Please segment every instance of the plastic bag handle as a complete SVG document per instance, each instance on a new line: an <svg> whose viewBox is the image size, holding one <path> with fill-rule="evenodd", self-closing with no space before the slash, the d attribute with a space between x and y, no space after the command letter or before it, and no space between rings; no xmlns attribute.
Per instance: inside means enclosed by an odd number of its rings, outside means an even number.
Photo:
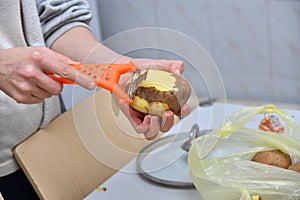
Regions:
<svg viewBox="0 0 300 200"><path fill-rule="evenodd" d="M270 105L266 105L257 107L247 107L243 108L234 114L225 119L225 121L223 125L220 130L220 137L226 137L230 136L230 134L240 129L252 118L258 114L265 113L263 114L270 113L277 113L280 117L287 125L287 131L290 132L292 127L293 130L296 126L294 119L286 112L282 110L281 110L274 105L272 104L268 104Z"/></svg>

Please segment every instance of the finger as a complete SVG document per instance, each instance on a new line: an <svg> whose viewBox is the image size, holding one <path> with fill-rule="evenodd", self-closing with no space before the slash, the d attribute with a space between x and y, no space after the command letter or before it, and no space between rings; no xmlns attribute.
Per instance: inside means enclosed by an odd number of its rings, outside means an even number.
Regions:
<svg viewBox="0 0 300 200"><path fill-rule="evenodd" d="M185 105L182 105L180 113L181 118L182 117L184 117L190 114L191 110L190 112L190 106L187 104L183 104Z"/></svg>
<svg viewBox="0 0 300 200"><path fill-rule="evenodd" d="M162 66L162 67L161 71L162 70L168 71L177 75L181 75L182 72L183 74L184 68L184 63L182 61L176 60L157 60L157 64Z"/></svg>
<svg viewBox="0 0 300 200"><path fill-rule="evenodd" d="M175 61L171 64L170 68L170 72L171 72L179 76L180 75L182 74L185 68L185 66L183 62L181 61Z"/></svg>
<svg viewBox="0 0 300 200"><path fill-rule="evenodd" d="M33 89L33 91L31 93L32 96L43 99L48 98L49 98L53 95L52 94L43 89L38 86L37 85L35 89Z"/></svg>
<svg viewBox="0 0 300 200"><path fill-rule="evenodd" d="M183 62L179 60L166 60L162 59L158 60L144 59L136 59L133 61L143 69L148 69L150 68L156 70L161 70L166 71L179 75L182 73L183 73L184 69L185 66Z"/></svg>
<svg viewBox="0 0 300 200"><path fill-rule="evenodd" d="M26 101L23 103L28 104L33 104L40 103L44 101L44 98L41 98L32 94L31 93L30 97L28 97Z"/></svg>
<svg viewBox="0 0 300 200"><path fill-rule="evenodd" d="M159 129L163 132L166 132L170 130L170 129L174 124L174 116L173 112L169 111L165 111L167 112L164 112L162 116L161 129Z"/></svg>
<svg viewBox="0 0 300 200"><path fill-rule="evenodd" d="M52 95L57 95L61 93L63 89L63 85L60 83L52 79L52 78L45 74L43 74L38 78L37 82L37 86L42 89L46 91L48 93Z"/></svg>
<svg viewBox="0 0 300 200"><path fill-rule="evenodd" d="M146 125L150 123L150 121L149 116L145 117L145 114L142 113L132 108L126 103L120 103L122 104L118 104L120 108L124 114L129 120L133 126L134 127L136 127L143 123L145 123L142 125ZM139 133L143 133L147 130L142 130L142 128L140 132L139 130ZM118 101L117 99L116 101ZM144 127L143 129L145 129Z"/></svg>
<svg viewBox="0 0 300 200"><path fill-rule="evenodd" d="M41 71L36 69L38 67L37 66L33 64L34 65L28 65L26 70L20 74L23 76L17 77L12 77L12 79L11 80L15 87L22 87L21 89L28 92L33 91L36 96L40 96L40 97L45 98L49 97L48 93L51 95L57 95L61 93L63 87L62 84L56 81L51 78L46 74ZM41 90L42 89L41 95L37 92L37 91Z"/></svg>
<svg viewBox="0 0 300 200"><path fill-rule="evenodd" d="M151 116L150 121L148 132L147 130L144 134L144 135L147 140L152 140L158 135L160 128L160 118L157 116Z"/></svg>
<svg viewBox="0 0 300 200"><path fill-rule="evenodd" d="M79 85L87 89L91 90L95 88L96 86L95 82L92 79L85 75L79 72L79 71L72 67L66 64L61 63L56 72L53 73L56 73L62 77L75 82Z"/></svg>
<svg viewBox="0 0 300 200"><path fill-rule="evenodd" d="M60 61L71 64L72 63L77 63L70 58L54 51L46 47L39 47L39 49L38 50L44 53L48 56L52 57L54 59L60 60Z"/></svg>
<svg viewBox="0 0 300 200"><path fill-rule="evenodd" d="M5 93L9 96L13 98L17 103L28 104L33 104L40 103L45 99L37 97L33 96L29 93L25 93L22 91L16 90L18 89L8 87L7 90L4 90Z"/></svg>
<svg viewBox="0 0 300 200"><path fill-rule="evenodd" d="M133 126L137 133L144 133L148 131L149 129L150 121L150 117L151 119L150 115L146 115L141 123L133 125Z"/></svg>
<svg viewBox="0 0 300 200"><path fill-rule="evenodd" d="M41 66L42 66L44 72L51 72L65 78L75 82L85 88L90 90L94 89L96 85L95 83L92 79L76 70L76 69L70 66L65 62L60 61L59 59L54 59L54 58L50 56L46 56L39 52L35 52L35 53L33 57L36 62Z"/></svg>
<svg viewBox="0 0 300 200"><path fill-rule="evenodd" d="M10 91L6 93L15 99L18 103L31 104L43 102L44 98L46 98L53 96L37 86L35 83L28 81L20 79L10 79L7 83L6 91Z"/></svg>
<svg viewBox="0 0 300 200"><path fill-rule="evenodd" d="M127 104L124 103L119 105L122 111L129 120L131 124L137 133L144 133L148 131L149 129L151 117L150 115L146 115L133 109Z"/></svg>

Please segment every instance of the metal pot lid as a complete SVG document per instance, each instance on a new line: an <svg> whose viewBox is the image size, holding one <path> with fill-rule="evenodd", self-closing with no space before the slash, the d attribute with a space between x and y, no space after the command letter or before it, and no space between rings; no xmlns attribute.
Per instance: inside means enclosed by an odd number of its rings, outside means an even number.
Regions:
<svg viewBox="0 0 300 200"><path fill-rule="evenodd" d="M186 142L189 138L190 133L188 132L181 133L175 134L161 138L149 144L141 150L137 157L136 163L138 172L145 178L160 184L174 187L189 188L194 187L193 183L189 175L189 168L187 160L188 158L188 152L182 148L182 144ZM207 133L207 130L203 130L197 135L203 135Z"/></svg>

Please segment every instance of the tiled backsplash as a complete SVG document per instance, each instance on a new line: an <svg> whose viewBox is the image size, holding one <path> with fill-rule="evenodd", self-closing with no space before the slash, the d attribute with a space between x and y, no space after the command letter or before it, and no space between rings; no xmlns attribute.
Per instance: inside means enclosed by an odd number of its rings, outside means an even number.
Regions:
<svg viewBox="0 0 300 200"><path fill-rule="evenodd" d="M118 33L136 28L151 27L159 27L171 29L183 34L199 43L205 48L216 64L223 80L227 98L241 100L256 100L276 103L280 102L300 104L300 1L296 0L180 0L108 0L97 0L98 15L94 17L101 22L102 37L105 40ZM148 57L185 59L178 55L165 51L145 49L132 52L128 55ZM185 75L193 84L198 96L207 96L209 92L204 81L192 76L191 67L188 61ZM190 51L189 47L181 44L177 41L166 41L159 42L171 42L186 52ZM218 80L215 72L207 72L211 80ZM110 46L117 51L123 48L123 44ZM197 60L197 54L190 53ZM212 81L208 87L213 87L214 82Z"/></svg>

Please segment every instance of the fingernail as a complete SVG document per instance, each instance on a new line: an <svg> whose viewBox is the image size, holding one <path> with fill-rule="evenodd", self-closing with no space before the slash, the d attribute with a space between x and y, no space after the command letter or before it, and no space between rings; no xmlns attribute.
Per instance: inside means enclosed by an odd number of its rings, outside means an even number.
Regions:
<svg viewBox="0 0 300 200"><path fill-rule="evenodd" d="M90 81L89 84L89 89L94 89L96 87L96 83L94 81Z"/></svg>
<svg viewBox="0 0 300 200"><path fill-rule="evenodd" d="M162 117L161 127L163 128L165 125L166 121L166 117Z"/></svg>
<svg viewBox="0 0 300 200"><path fill-rule="evenodd" d="M180 70L178 69L176 69L175 72L175 74L180 76L181 74Z"/></svg>
<svg viewBox="0 0 300 200"><path fill-rule="evenodd" d="M148 124L150 124L151 120L151 115L146 115L144 118L144 122Z"/></svg>
<svg viewBox="0 0 300 200"><path fill-rule="evenodd" d="M145 119L149 122L150 122L151 116L152 115L147 115L143 118Z"/></svg>
<svg viewBox="0 0 300 200"><path fill-rule="evenodd" d="M82 62L73 61L68 64L82 64Z"/></svg>

